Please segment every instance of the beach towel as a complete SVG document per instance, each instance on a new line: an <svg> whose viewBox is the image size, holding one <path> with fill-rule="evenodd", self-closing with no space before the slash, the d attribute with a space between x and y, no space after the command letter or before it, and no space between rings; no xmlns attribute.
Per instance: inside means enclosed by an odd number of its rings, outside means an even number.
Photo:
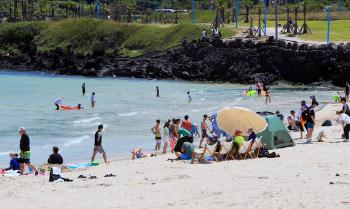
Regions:
<svg viewBox="0 0 350 209"><path fill-rule="evenodd" d="M85 168L99 165L99 163L97 162L93 162L91 163L87 163L71 164L67 164L64 166L70 169L72 169Z"/></svg>

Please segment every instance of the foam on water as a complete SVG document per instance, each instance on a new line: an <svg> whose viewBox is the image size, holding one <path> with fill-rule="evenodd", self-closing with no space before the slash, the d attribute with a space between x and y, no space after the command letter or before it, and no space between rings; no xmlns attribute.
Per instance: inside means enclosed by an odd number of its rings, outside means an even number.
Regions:
<svg viewBox="0 0 350 209"><path fill-rule="evenodd" d="M102 118L100 117L91 117L93 118L88 118L79 120L73 121L73 123L78 124L85 123L89 123L96 120L100 120Z"/></svg>
<svg viewBox="0 0 350 209"><path fill-rule="evenodd" d="M134 116L138 114L138 112L131 112L129 113L122 113L118 114L118 116L125 117L130 116Z"/></svg>
<svg viewBox="0 0 350 209"><path fill-rule="evenodd" d="M83 135L83 136L75 138L69 139L69 141L65 143L64 142L64 146L68 146L82 143L83 141L90 138L90 136L88 135Z"/></svg>

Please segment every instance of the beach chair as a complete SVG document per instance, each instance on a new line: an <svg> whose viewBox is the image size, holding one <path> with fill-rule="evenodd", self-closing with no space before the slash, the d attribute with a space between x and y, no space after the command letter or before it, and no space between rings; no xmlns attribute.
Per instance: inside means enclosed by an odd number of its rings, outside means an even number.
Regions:
<svg viewBox="0 0 350 209"><path fill-rule="evenodd" d="M217 156L215 155L217 155L216 151L217 147L217 143L216 143L212 145L206 144L204 148L203 149L199 149L195 150L195 156L194 154L193 158L196 158L197 155L198 157L198 162L200 162L204 159L208 159L206 158L210 157L216 161L218 161ZM193 159L194 162L195 159Z"/></svg>
<svg viewBox="0 0 350 209"><path fill-rule="evenodd" d="M238 154L237 154L240 158L245 160L246 159L248 155L252 158L254 158L254 156L252 152L252 144L253 146L252 140L248 141L244 141L243 144L240 145L238 152Z"/></svg>
<svg viewBox="0 0 350 209"><path fill-rule="evenodd" d="M259 154L260 150L263 145L261 141L262 137L261 135L259 138L256 138L252 145L251 149L252 153L252 154L255 158L259 156ZM254 153L257 152L257 154Z"/></svg>
<svg viewBox="0 0 350 209"><path fill-rule="evenodd" d="M225 160L227 160L229 156L233 159L235 159L232 153L231 153L233 146L234 142L233 140L229 142L228 143L225 139L224 141L221 141L221 148L219 154L220 158L221 158L225 155L226 155Z"/></svg>

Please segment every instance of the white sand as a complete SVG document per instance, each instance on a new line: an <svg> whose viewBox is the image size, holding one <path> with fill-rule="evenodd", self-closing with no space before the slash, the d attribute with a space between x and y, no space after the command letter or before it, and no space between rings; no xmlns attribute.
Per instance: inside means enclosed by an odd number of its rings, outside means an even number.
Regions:
<svg viewBox="0 0 350 209"><path fill-rule="evenodd" d="M170 155L165 155L152 158L133 160L123 160L85 170L66 173L65 176L74 179L72 183L49 183L46 177L25 176L21 177L0 177L0 208L9 209L17 208L36 209L86 209L133 208L139 209L148 208L265 208L271 209L282 208L313 208L317 209L326 208L350 208L350 165L349 160L350 143L342 143L340 137L342 133L341 125L337 124L336 126L325 128L317 127L316 134L322 129L329 138L326 142L309 145L299 144L306 140L296 140L297 146L276 150L282 157L273 159L257 159L228 161L206 165L198 164L193 165L181 162L171 162L166 160ZM334 114L334 110L340 109L340 105L328 105L317 113L317 117L324 119ZM81 174L98 176L97 180L82 180L75 178ZM117 177L106 178L102 177L108 173L114 173ZM295 137L300 137L296 132ZM337 172L341 176L336 176ZM335 182L331 186L330 182Z"/></svg>

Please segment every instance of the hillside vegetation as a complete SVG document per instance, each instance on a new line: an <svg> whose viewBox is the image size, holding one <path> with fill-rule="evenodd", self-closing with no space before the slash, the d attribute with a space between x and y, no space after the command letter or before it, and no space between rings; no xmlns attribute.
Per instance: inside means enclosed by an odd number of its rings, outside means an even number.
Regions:
<svg viewBox="0 0 350 209"><path fill-rule="evenodd" d="M61 21L51 22L28 22L5 24L0 25L0 54L16 54L29 49L34 48L40 52L48 52L58 48L64 51L70 50L76 54L83 55L91 54L94 49L99 49L103 50L108 54L130 56L134 56L141 55L147 52L163 50L179 45L184 39L188 40L199 39L201 31L204 27L209 31L209 26L202 25L180 24L176 25L132 24L127 24L106 20L98 20L90 18L83 18L81 19L66 19ZM223 29L223 36L232 36L231 29Z"/></svg>

